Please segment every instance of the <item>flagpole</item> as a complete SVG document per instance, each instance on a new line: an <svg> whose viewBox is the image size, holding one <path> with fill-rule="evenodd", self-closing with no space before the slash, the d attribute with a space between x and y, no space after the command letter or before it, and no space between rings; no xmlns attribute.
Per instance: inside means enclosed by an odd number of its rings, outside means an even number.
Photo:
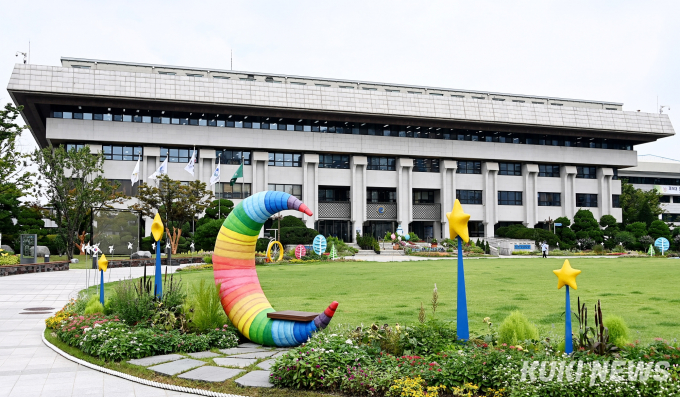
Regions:
<svg viewBox="0 0 680 397"><path fill-rule="evenodd" d="M221 219L221 195L218 199L218 219ZM218 168L220 167L221 163L221 155L219 159L218 157ZM221 182L218 178L218 183L222 183ZM220 171L220 175L219 175L221 178L221 168ZM219 185L218 186L219 188Z"/></svg>

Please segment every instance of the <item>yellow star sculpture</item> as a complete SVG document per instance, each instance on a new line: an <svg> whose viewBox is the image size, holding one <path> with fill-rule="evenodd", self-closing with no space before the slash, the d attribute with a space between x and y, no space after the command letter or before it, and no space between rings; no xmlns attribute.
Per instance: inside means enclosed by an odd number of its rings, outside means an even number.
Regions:
<svg viewBox="0 0 680 397"><path fill-rule="evenodd" d="M108 265L108 261L104 254L103 253L101 257L98 261L98 269L103 271L106 272L107 270Z"/></svg>
<svg viewBox="0 0 680 397"><path fill-rule="evenodd" d="M159 214L157 213L154 218L154 220L151 226L151 231L155 241L160 241L161 238L164 230L164 227Z"/></svg>
<svg viewBox="0 0 680 397"><path fill-rule="evenodd" d="M577 289L576 278L582 271L572 268L568 260L565 260L561 269L552 271L557 275L558 279L558 289L560 289L565 285L569 286L575 290Z"/></svg>
<svg viewBox="0 0 680 397"><path fill-rule="evenodd" d="M468 222L471 214L465 214L459 200L456 199L453 206L452 211L447 213L446 216L448 220L449 226L450 238L452 239L456 237L456 236L460 236L463 241L469 242Z"/></svg>

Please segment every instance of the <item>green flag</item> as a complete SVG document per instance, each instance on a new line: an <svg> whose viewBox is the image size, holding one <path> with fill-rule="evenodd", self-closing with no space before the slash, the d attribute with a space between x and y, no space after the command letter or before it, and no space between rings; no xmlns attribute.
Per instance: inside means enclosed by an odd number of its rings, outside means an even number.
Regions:
<svg viewBox="0 0 680 397"><path fill-rule="evenodd" d="M230 186L233 186L238 178L242 178L243 176L243 164L241 164L235 173L232 177L230 181Z"/></svg>

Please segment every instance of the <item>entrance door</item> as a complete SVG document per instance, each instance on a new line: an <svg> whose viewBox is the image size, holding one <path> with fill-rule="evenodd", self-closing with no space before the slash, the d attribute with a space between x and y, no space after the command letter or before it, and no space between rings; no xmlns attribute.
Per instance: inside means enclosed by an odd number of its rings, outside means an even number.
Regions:
<svg viewBox="0 0 680 397"><path fill-rule="evenodd" d="M379 239L383 239L388 232L393 233L396 231L396 222L382 221L369 221L364 227L364 234L371 234L374 238Z"/></svg>

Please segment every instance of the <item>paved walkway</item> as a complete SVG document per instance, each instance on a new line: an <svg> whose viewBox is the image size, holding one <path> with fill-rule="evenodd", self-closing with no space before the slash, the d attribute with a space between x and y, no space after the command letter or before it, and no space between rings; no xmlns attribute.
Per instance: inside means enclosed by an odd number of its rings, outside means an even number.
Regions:
<svg viewBox="0 0 680 397"><path fill-rule="evenodd" d="M44 320L66 304L77 292L85 287L86 270L69 270L71 271L19 275L0 278L0 397L38 397L99 396L110 397L142 396L146 397L167 396L189 396L189 394L169 391L142 385L83 367L58 355L42 343L41 336L44 329ZM144 270L140 268L117 268L110 270L111 281L131 276L140 277ZM25 314L25 308L49 307L54 309L42 314ZM105 275L108 283L109 274Z"/></svg>

